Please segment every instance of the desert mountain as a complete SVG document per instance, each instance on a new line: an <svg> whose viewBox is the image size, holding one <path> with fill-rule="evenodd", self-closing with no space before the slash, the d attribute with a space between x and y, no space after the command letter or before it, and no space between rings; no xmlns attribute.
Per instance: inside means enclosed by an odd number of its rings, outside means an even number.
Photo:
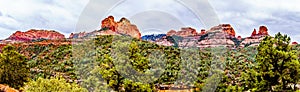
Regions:
<svg viewBox="0 0 300 92"><path fill-rule="evenodd" d="M76 33L72 33L69 38L81 38L96 35L128 35L135 38L140 39L141 39L141 34L136 25L132 24L131 23L128 19L124 18L121 18L117 23L115 20L113 16L110 16L101 21L101 28L102 29L87 33L86 32Z"/></svg>
<svg viewBox="0 0 300 92"><path fill-rule="evenodd" d="M22 42L26 41L30 41L42 39L54 40L59 39L64 39L65 37L64 35L60 33L53 30L40 30L32 29L30 30L29 30L25 32L18 31L13 34L8 38L7 39L7 40L18 41Z"/></svg>

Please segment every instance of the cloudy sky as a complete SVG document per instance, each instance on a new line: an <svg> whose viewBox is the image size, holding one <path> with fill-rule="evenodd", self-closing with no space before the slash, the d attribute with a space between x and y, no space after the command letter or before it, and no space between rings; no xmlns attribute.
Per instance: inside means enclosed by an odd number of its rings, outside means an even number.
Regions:
<svg viewBox="0 0 300 92"><path fill-rule="evenodd" d="M293 41L297 41L300 42L300 13L299 0L207 0L136 0L60 0L0 0L0 39L4 39L6 38L17 30L24 31L34 28L35 29L51 29L56 30L64 34L68 37L71 32L92 31L99 28L100 24L99 24L102 19L109 15L114 15L116 20L118 20L123 17L128 18L132 23L137 25L143 34L161 33L165 33L171 29L178 30L182 27L187 27L189 26L195 28L199 31L202 29L209 29L210 27L219 23L230 23L236 31L237 35L244 37L250 36L254 28L258 29L262 25L269 27L269 33L273 35L278 32L284 33L292 37Z"/></svg>

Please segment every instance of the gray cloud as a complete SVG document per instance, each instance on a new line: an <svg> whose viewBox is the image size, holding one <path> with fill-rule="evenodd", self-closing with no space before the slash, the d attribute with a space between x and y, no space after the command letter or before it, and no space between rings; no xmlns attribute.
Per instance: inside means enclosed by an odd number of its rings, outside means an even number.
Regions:
<svg viewBox="0 0 300 92"><path fill-rule="evenodd" d="M296 36L297 33L300 33L299 27L300 25L299 20L300 16L300 7L296 4L300 3L300 1L298 0L288 0L284 1L280 0L227 0L226 2L221 0L210 0L211 3L220 17L222 23L228 23L232 24L235 28L238 36L239 35L240 35L244 37L250 36L254 28L258 29L259 26L264 25L268 27L269 29L269 33L274 36L274 34L278 33L279 32L286 34L287 34L292 37L292 41L300 41L299 37Z"/></svg>
<svg viewBox="0 0 300 92"><path fill-rule="evenodd" d="M0 16L3 16L2 12L0 10Z"/></svg>
<svg viewBox="0 0 300 92"><path fill-rule="evenodd" d="M168 26L159 31L167 32L172 29L176 30L181 29L173 24L175 20L164 19L154 18L159 15L149 15L146 17L142 17L143 13L150 11L155 11L167 13L175 19L181 22L185 27L189 26L197 29L198 31L204 28L208 29L210 26L217 25L217 23L229 23L233 25L238 35L245 37L250 35L254 28L257 28L261 25L266 25L270 30L270 34L273 35L278 32L281 32L287 34L293 38L293 41L300 41L300 35L294 35L300 33L299 27L300 25L300 8L298 5L300 2L299 0L228 0L210 0L208 5L206 0L197 0L197 2L202 2L202 4L192 5L196 8L188 8L189 6L181 3L183 2L172 0L126 0L122 2L119 0L79 0L75 1L71 0L29 0L25 1L13 0L0 0L0 25L1 33L11 33L20 30L24 31L33 28L53 29L61 32L68 36L70 32L92 31L96 29L99 29L101 20L109 15L114 15L116 20L117 20L123 17L129 18L133 24L136 24L143 31L143 29L153 27L159 26L159 23L165 23L172 22L163 26ZM217 15L219 18L209 17L212 15ZM207 8L210 4L214 8ZM0 39L7 38L1 35ZM201 14L194 13L196 11L200 12ZM187 3L192 1L183 1ZM148 22L140 22L144 20ZM142 34L148 34L146 33L142 32ZM158 23L157 25L152 23Z"/></svg>

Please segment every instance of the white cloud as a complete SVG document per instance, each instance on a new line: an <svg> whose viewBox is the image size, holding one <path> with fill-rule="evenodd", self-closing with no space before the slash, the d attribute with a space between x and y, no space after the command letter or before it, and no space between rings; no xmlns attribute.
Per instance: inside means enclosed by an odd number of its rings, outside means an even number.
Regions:
<svg viewBox="0 0 300 92"><path fill-rule="evenodd" d="M199 30L205 27L203 21L212 14L205 14L212 9L201 9L205 6L210 6L205 4L196 6L204 16L195 16L193 12L185 7L182 3L174 2L174 0L125 0L125 2L119 2L119 0L0 0L0 28L1 34L11 33L17 30L25 31L32 28L53 29L61 32L68 36L70 32L79 31L92 31L95 29L99 29L100 21L109 15L114 15L116 20L120 19L122 17L126 17L135 22L137 20L152 19L150 18L136 17L136 15L143 15L142 13L146 11L158 11L168 13L175 18L182 22L186 26L190 26ZM254 28L257 28L261 25L266 25L270 30L270 34L273 35L278 32L285 33L293 37L293 41L300 41L300 37L293 35L300 33L299 27L300 25L300 8L298 5L300 2L299 0L225 0L209 0L210 4L214 7L214 9L222 23L230 23L235 27L237 34L245 37L250 35ZM168 19L164 20L157 18L156 20L134 23L142 28L146 28L143 23L151 23L155 22L163 24L171 21ZM178 30L178 27L173 26L169 28ZM169 31L168 28L163 28L165 32ZM1 35L0 39L7 38ZM151 17L149 14L144 17ZM203 3L204 0L198 1Z"/></svg>
<svg viewBox="0 0 300 92"><path fill-rule="evenodd" d="M4 29L10 28L7 30L1 30L1 33L10 33L19 30L25 31L32 28L45 29L52 29L57 30L63 33L68 33L66 36L75 29L78 17L80 16L80 14L88 0L55 0L0 0L0 10L4 16L1 16L0 19L1 23L0 24L0 28ZM1 36L0 39L3 39L8 37Z"/></svg>
<svg viewBox="0 0 300 92"><path fill-rule="evenodd" d="M292 41L300 41L299 36L298 38L294 36L295 34L300 33L299 27L300 25L300 21L298 20L300 17L300 9L299 5L300 1L298 0L225 0L227 1L219 0L210 0L211 3L215 9L218 15L220 16L221 22L225 22L234 25L235 28L237 32L237 35L241 35L244 37L246 37L250 35L254 28L258 28L259 26L264 25L268 27L269 28L269 32L272 36L273 35L279 32L287 34L292 37Z"/></svg>

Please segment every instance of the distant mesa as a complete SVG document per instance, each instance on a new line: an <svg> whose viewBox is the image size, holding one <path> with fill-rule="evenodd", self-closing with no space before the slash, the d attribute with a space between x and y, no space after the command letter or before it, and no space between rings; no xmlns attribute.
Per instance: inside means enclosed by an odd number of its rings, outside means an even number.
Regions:
<svg viewBox="0 0 300 92"><path fill-rule="evenodd" d="M199 36L204 35L208 33L218 32L227 33L225 34L231 36L231 38L235 37L236 34L234 29L233 28L230 24L220 24L220 25L212 27L210 30L206 31L205 29L201 29L200 33L197 33L196 29L189 27L181 28L181 30L180 31L170 30L171 31L167 32L167 36L172 36L174 35L184 37L195 36Z"/></svg>
<svg viewBox="0 0 300 92"><path fill-rule="evenodd" d="M233 27L229 24L220 24L213 27L207 30L201 29L198 33L196 29L189 27L184 27L178 30L171 30L165 34L161 34L145 35L142 38L140 32L137 26L133 24L126 18L122 18L118 21L115 21L115 18L113 16L109 16L100 22L99 30L96 30L91 32L87 32L71 33L68 39L77 39L89 37L93 37L99 35L121 35L130 36L134 38L140 39L151 42L161 45L170 46L174 46L182 48L191 47L197 47L201 48L222 46L235 48L251 46L258 46L265 36L269 36L268 29L266 26L260 26L258 30L254 29L249 37L242 38L241 36L236 36L236 32ZM18 31L5 40L0 41L0 48L2 43L11 42L21 42L32 41L42 39L54 40L59 39L65 39L64 35L57 32L53 30L40 30L32 29L25 32ZM296 45L299 43L294 42L290 44ZM249 33L250 34L251 30Z"/></svg>
<svg viewBox="0 0 300 92"><path fill-rule="evenodd" d="M296 42L292 42L292 45L298 45L298 43Z"/></svg>
<svg viewBox="0 0 300 92"><path fill-rule="evenodd" d="M18 31L13 34L8 38L6 39L8 40L19 41L23 42L21 41L29 41L43 39L54 40L61 39L65 39L65 36L62 34L53 30L41 30L31 29L25 32Z"/></svg>
<svg viewBox="0 0 300 92"><path fill-rule="evenodd" d="M178 31L172 30L167 33L167 36L173 36L174 35L184 37L192 36L196 36L198 34L196 30L196 29L189 27L185 27L187 28L181 28L181 30L177 32Z"/></svg>
<svg viewBox="0 0 300 92"><path fill-rule="evenodd" d="M92 36L99 35L128 35L134 38L141 39L141 34L139 30L136 25L132 24L131 24L129 20L125 18L121 18L118 22L115 21L113 16L110 16L101 21L101 28L102 29L87 33L85 32L75 33L71 33L70 37L68 38L80 38Z"/></svg>

